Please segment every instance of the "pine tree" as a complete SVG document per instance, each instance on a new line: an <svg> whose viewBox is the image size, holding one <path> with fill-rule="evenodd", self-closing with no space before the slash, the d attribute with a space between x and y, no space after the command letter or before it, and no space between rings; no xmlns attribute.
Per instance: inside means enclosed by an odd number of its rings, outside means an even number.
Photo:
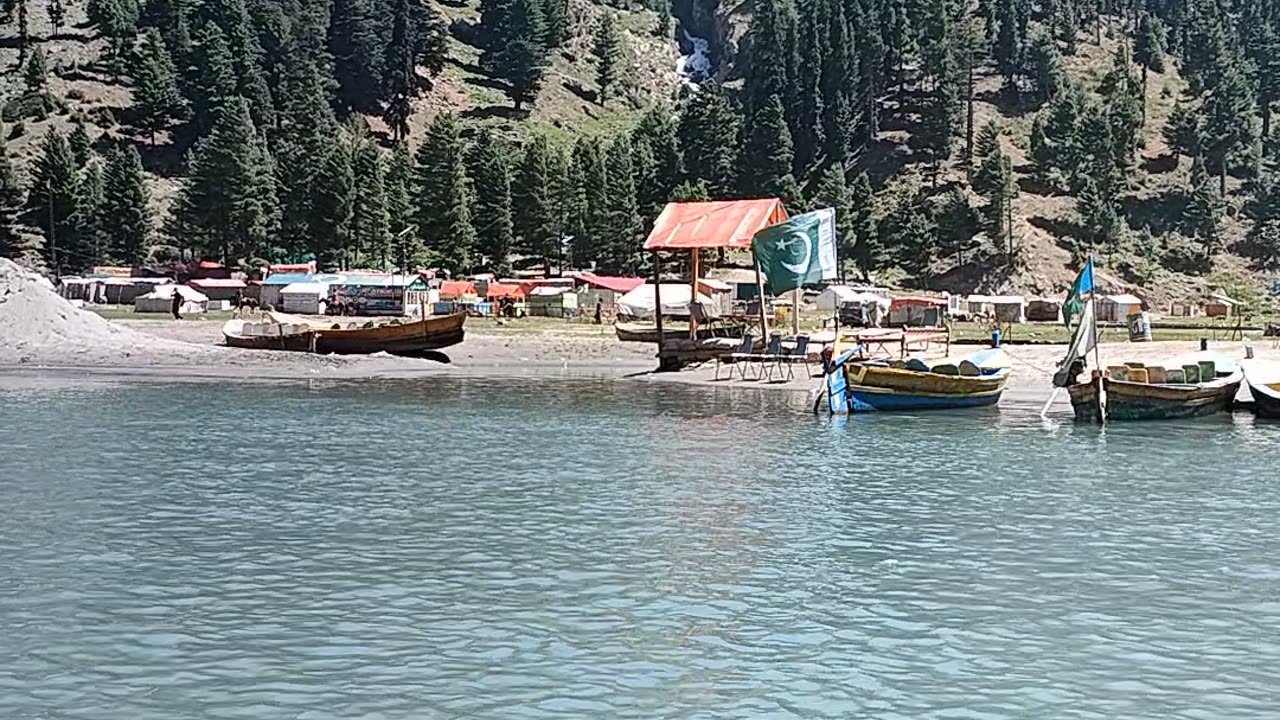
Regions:
<svg viewBox="0 0 1280 720"><path fill-rule="evenodd" d="M1061 89L1065 81L1063 72L1061 59L1056 42L1052 36L1044 32L1039 32L1034 35L1027 50L1028 73L1033 85L1032 97L1037 102L1042 103L1051 100Z"/></svg>
<svg viewBox="0 0 1280 720"><path fill-rule="evenodd" d="M1165 141L1175 157L1179 155L1195 156L1201 154L1202 138L1201 120L1198 112L1185 103L1179 102L1174 107L1162 132Z"/></svg>
<svg viewBox="0 0 1280 720"><path fill-rule="evenodd" d="M117 145L108 151L103 176L103 205L102 216L109 220L102 225L111 257L128 266L140 266L144 261L150 246L151 222L148 192L143 180L141 159L136 149L131 145Z"/></svg>
<svg viewBox="0 0 1280 720"><path fill-rule="evenodd" d="M482 36L482 51L480 57L480 66L487 71L496 75L501 75L502 53L510 38L509 34L514 4L514 0L481 0L479 28Z"/></svg>
<svg viewBox="0 0 1280 720"><path fill-rule="evenodd" d="M851 205L853 209L856 240L853 250L853 260L865 279L869 279L871 272L879 268L882 262L883 249L879 240L877 223L874 218L875 196L866 172L862 172L849 184Z"/></svg>
<svg viewBox="0 0 1280 720"><path fill-rule="evenodd" d="M996 41L993 48L993 53L998 69L1005 78L1007 87L1017 92L1019 88L1019 79L1023 72L1023 59L1026 51L1028 14L1025 3L1020 0L994 0L997 25Z"/></svg>
<svg viewBox="0 0 1280 720"><path fill-rule="evenodd" d="M85 265L90 266L118 263L119 259L112 256L108 227L112 220L107 213L104 164L101 157L94 153L83 165L77 180L75 211L72 219L78 243L85 253Z"/></svg>
<svg viewBox="0 0 1280 720"><path fill-rule="evenodd" d="M273 173L273 163L255 129L247 101L236 96L225 101L218 113L210 134L197 143L189 155L187 181L179 192L169 234L174 237L183 238L199 249L228 261L233 259L262 257L268 241L278 231L280 216Z"/></svg>
<svg viewBox="0 0 1280 720"><path fill-rule="evenodd" d="M546 31L545 43L548 48L556 48L563 44L568 34L568 13L567 0L542 0Z"/></svg>
<svg viewBox="0 0 1280 720"><path fill-rule="evenodd" d="M676 122L667 108L653 107L642 116L632 134L633 145L637 156L643 155L645 160L643 169L639 162L635 162L637 207L648 228L669 200L681 176L681 161Z"/></svg>
<svg viewBox="0 0 1280 720"><path fill-rule="evenodd" d="M797 65L794 58L795 42L788 42L788 32L795 24L794 10L790 0L757 0L753 5L753 11L747 39L750 53L745 73L744 97L748 113L753 115L761 109L774 97L781 99L787 97L792 88L792 78L787 71Z"/></svg>
<svg viewBox="0 0 1280 720"><path fill-rule="evenodd" d="M18 19L18 39L19 45L18 66L23 65L27 56L28 46L30 41L27 5L28 0L13 0L17 3Z"/></svg>
<svg viewBox="0 0 1280 720"><path fill-rule="evenodd" d="M43 246L38 235L24 231L19 222L19 215L26 200L26 194L21 185L7 147L0 145L0 257L6 257L25 267L38 271L43 270L44 266L42 254ZM4 128L0 126L0 137L4 137Z"/></svg>
<svg viewBox="0 0 1280 720"><path fill-rule="evenodd" d="M47 0L46 7L47 12L52 28L52 35L55 36L59 35L66 17L66 8L61 0Z"/></svg>
<svg viewBox="0 0 1280 720"><path fill-rule="evenodd" d="M28 206L35 223L44 233L46 251L50 257L49 265L56 274L81 267L84 248L80 247L73 220L76 209L77 183L77 167L70 147L64 136L55 129L50 129L42 140L28 196Z"/></svg>
<svg viewBox="0 0 1280 720"><path fill-rule="evenodd" d="M788 203L798 198L799 192L792 170L793 164L793 145L786 122L780 97L774 96L764 103L750 125L741 164L740 185L743 193L750 197L777 197Z"/></svg>
<svg viewBox="0 0 1280 720"><path fill-rule="evenodd" d="M398 141L408 137L408 120L412 113L412 102L419 94L419 83L415 65L414 40L409 9L411 0L394 0L391 37L386 47L384 62L383 95L386 99L386 106L382 116L391 129L393 138Z"/></svg>
<svg viewBox="0 0 1280 720"><path fill-rule="evenodd" d="M602 13L595 37L593 51L596 58L596 77L599 88L599 100L602 105L606 102L609 90L617 80L618 66L621 53L621 39L613 13L606 9Z"/></svg>
<svg viewBox="0 0 1280 720"><path fill-rule="evenodd" d="M127 41L137 33L138 7L135 0L89 0L86 6L86 12L90 22L96 25L103 36L108 39L108 55L113 62L119 59L126 47Z"/></svg>
<svg viewBox="0 0 1280 720"><path fill-rule="evenodd" d="M547 58L545 41L546 30L542 7L538 0L513 0L510 13L508 34L501 40L504 44L497 58L497 73L508 82L508 94L517 110L534 101L541 86Z"/></svg>
<svg viewBox="0 0 1280 720"><path fill-rule="evenodd" d="M256 127L265 132L275 127L274 104L262 70L264 52L254 29L252 18L244 0L204 0L203 10L212 22L218 24L223 30L231 58L236 92L248 101L252 119Z"/></svg>
<svg viewBox="0 0 1280 720"><path fill-rule="evenodd" d="M339 143L331 146L322 163L312 185L313 196L311 201L312 215L309 250L314 254L318 268L327 270L339 267L350 267L353 259L352 218L355 193L355 180L350 149Z"/></svg>
<svg viewBox="0 0 1280 720"><path fill-rule="evenodd" d="M23 77L28 92L38 94L44 92L46 88L48 71L46 59L43 48L37 45L28 56Z"/></svg>
<svg viewBox="0 0 1280 720"><path fill-rule="evenodd" d="M895 252L902 267L914 276L915 280L921 287L928 288L932 279L932 266L937 256L939 241L937 224L930 207L922 198L910 198L905 200L885 218L882 236L892 239Z"/></svg>
<svg viewBox="0 0 1280 720"><path fill-rule="evenodd" d="M300 45L288 55L290 59L280 93L285 103L280 112L279 138L276 144L278 184L280 188L281 240L287 253L298 258L309 251L313 243L313 227L316 221L313 203L317 194L314 188L330 149L338 142L338 129L319 69L307 59L306 45Z"/></svg>
<svg viewBox="0 0 1280 720"><path fill-rule="evenodd" d="M134 101L143 126L150 133L151 145L155 144L155 133L166 128L170 120L182 118L183 103L177 87L176 70L158 32L152 30L147 33L146 40L138 54L137 65L135 73Z"/></svg>
<svg viewBox="0 0 1280 720"><path fill-rule="evenodd" d="M708 83L690 98L680 117L678 132L680 150L684 161L685 179L692 182L703 181L712 199L727 199L735 196L738 155L738 137L741 120L737 110L730 102L718 85Z"/></svg>
<svg viewBox="0 0 1280 720"><path fill-rule="evenodd" d="M72 131L68 137L68 142L75 160L76 166L82 167L88 162L90 155L92 146L92 142L88 134L85 124L77 121L73 126Z"/></svg>
<svg viewBox="0 0 1280 720"><path fill-rule="evenodd" d="M328 48L334 60L333 74L338 84L337 102L341 112L376 113L380 111L380 91L384 75L384 49L378 38L370 0L332 0L328 36Z"/></svg>
<svg viewBox="0 0 1280 720"><path fill-rule="evenodd" d="M856 136L855 117L858 104L857 90L860 77L857 49L849 39L848 24L843 1L831 0L828 6L828 35L822 68L821 86L822 94L823 129L822 133L826 141L825 150L829 161L843 164L852 148Z"/></svg>
<svg viewBox="0 0 1280 720"><path fill-rule="evenodd" d="M377 257L377 267L385 270L392 255L390 246L391 240L386 198L385 175L385 162L376 144L365 135L355 134L352 152L353 164L354 192L350 235L353 248L352 263L359 266Z"/></svg>
<svg viewBox="0 0 1280 720"><path fill-rule="evenodd" d="M580 267L599 261L600 243L607 238L608 184L602 147L598 139L591 137L580 137L573 149L573 175L579 187L576 208L579 216L575 218L572 231L574 235L573 254L575 263Z"/></svg>
<svg viewBox="0 0 1280 720"><path fill-rule="evenodd" d="M194 127L199 136L207 134L214 122L218 109L236 94L236 82L229 49L222 31L215 23L206 23L196 38L191 69L183 88L184 95L192 105Z"/></svg>
<svg viewBox="0 0 1280 720"><path fill-rule="evenodd" d="M824 111L822 89L823 45L826 41L825 27L820 18L814 18L810 13L816 14L823 0L810 0L802 9L811 20L800 25L799 30L801 37L796 82L797 107L795 111L795 121L792 128L795 148L795 159L793 171L798 177L803 177L817 160L825 143L824 128Z"/></svg>
<svg viewBox="0 0 1280 720"><path fill-rule="evenodd" d="M478 136L468 158L469 173L476 189L473 214L476 219L478 244L476 249L487 268L501 276L510 274L511 268L509 260L513 239L512 200L512 182L509 149L490 130L485 129Z"/></svg>
<svg viewBox="0 0 1280 720"><path fill-rule="evenodd" d="M514 231L519 252L543 256L545 269L549 269L550 259L557 254L559 239L555 236L556 220L552 214L550 192L550 145L546 137L540 134L532 137L525 144L511 188Z"/></svg>
<svg viewBox="0 0 1280 720"><path fill-rule="evenodd" d="M1164 57L1166 49L1165 29L1158 16L1143 11L1141 17L1137 36L1134 41L1134 61L1142 67L1141 79L1143 115L1145 120L1148 79L1149 71L1163 72L1165 65Z"/></svg>
<svg viewBox="0 0 1280 720"><path fill-rule="evenodd" d="M1268 23L1263 23L1252 35L1251 56L1256 69L1254 74L1255 90L1262 122L1261 135L1265 148L1271 141L1271 123L1274 104L1280 100L1280 30Z"/></svg>
<svg viewBox="0 0 1280 720"><path fill-rule="evenodd" d="M1104 183L1095 182L1091 176L1085 175L1081 179L1076 198L1076 207L1081 219L1080 223L1083 230L1085 247L1078 249L1077 255L1081 257L1096 250L1113 247L1122 236L1123 230L1123 222L1118 212L1115 201Z"/></svg>
<svg viewBox="0 0 1280 720"><path fill-rule="evenodd" d="M1232 154L1252 143L1255 133L1252 118L1254 103L1244 75L1234 62L1222 68L1221 74L1212 80L1200 111L1204 155L1208 166L1219 176L1219 195L1226 195L1226 178Z"/></svg>
<svg viewBox="0 0 1280 720"><path fill-rule="evenodd" d="M986 209L987 225L990 235L1005 247L1008 260L1012 263L1015 253L1012 226L1012 202L1016 198L1017 192L1011 160L997 141L993 146L989 147L975 175L974 187L987 198L988 204Z"/></svg>
<svg viewBox="0 0 1280 720"><path fill-rule="evenodd" d="M1039 124L1038 133L1033 127L1032 148L1032 159L1036 163L1037 174L1042 182L1061 188L1072 185L1085 156L1084 148L1095 144L1098 139L1089 137L1082 129L1083 119L1088 109L1082 92L1077 86L1071 85L1064 89L1051 101Z"/></svg>
<svg viewBox="0 0 1280 720"><path fill-rule="evenodd" d="M636 264L634 260L639 243L640 219L637 211L630 142L626 135L620 135L609 146L604 154L607 195L607 202L604 214L604 238L599 259L599 270L608 273L630 273L635 271Z"/></svg>
<svg viewBox="0 0 1280 720"><path fill-rule="evenodd" d="M1183 228L1187 235L1199 241L1202 246L1205 258L1211 260L1222 248L1222 242L1219 219L1222 214L1222 195L1209 175L1203 158L1197 156L1193 162L1191 170L1191 183L1183 208Z"/></svg>
<svg viewBox="0 0 1280 720"><path fill-rule="evenodd" d="M1112 67L1101 83L1103 106L1109 125L1112 145L1112 157L1117 169L1125 176L1131 168L1140 145L1143 107L1142 90L1138 79L1133 73L1126 49L1122 46L1115 55Z"/></svg>
<svg viewBox="0 0 1280 720"><path fill-rule="evenodd" d="M952 51L951 25L946 4L943 0L930 0L918 23L921 27L920 38L924 77L921 83L924 96L918 135L930 158L932 182L936 183L941 166L950 156L962 109L963 81Z"/></svg>
<svg viewBox="0 0 1280 720"><path fill-rule="evenodd" d="M391 260L402 270L407 269L409 260L419 254L420 248L412 221L416 213L412 195L414 170L413 161L406 142L400 141L394 146L386 175L385 184L387 211L391 236Z"/></svg>
<svg viewBox="0 0 1280 720"><path fill-rule="evenodd" d="M416 177L419 232L427 247L444 267L456 273L464 271L471 266L471 254L476 243L476 233L472 223L470 193L465 161L466 149L457 120L451 113L441 113L428 126L424 140L416 155Z"/></svg>
<svg viewBox="0 0 1280 720"><path fill-rule="evenodd" d="M1237 243L1235 247L1236 252L1252 259L1256 269L1267 271L1280 267L1280 177L1272 170L1264 174L1252 186L1252 196L1246 206L1247 213L1252 223L1244 241Z"/></svg>
<svg viewBox="0 0 1280 720"><path fill-rule="evenodd" d="M939 254L944 257L955 257L961 266L965 261L965 253L974 247L974 239L981 227L981 218L969 201L967 194L958 186L952 186L942 196L936 215L938 228Z"/></svg>

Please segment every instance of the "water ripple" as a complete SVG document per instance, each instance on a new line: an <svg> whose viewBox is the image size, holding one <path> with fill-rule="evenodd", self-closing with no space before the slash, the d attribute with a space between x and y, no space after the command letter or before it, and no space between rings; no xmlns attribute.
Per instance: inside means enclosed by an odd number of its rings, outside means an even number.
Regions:
<svg viewBox="0 0 1280 720"><path fill-rule="evenodd" d="M0 717L9 718L645 718L1272 718L1280 702L1280 490L1273 481L1280 427L1243 419L1095 429L1043 425L1030 413L979 412L947 416L809 420L795 400L653 384L441 380L260 387L98 385L0 394L0 504Z"/></svg>

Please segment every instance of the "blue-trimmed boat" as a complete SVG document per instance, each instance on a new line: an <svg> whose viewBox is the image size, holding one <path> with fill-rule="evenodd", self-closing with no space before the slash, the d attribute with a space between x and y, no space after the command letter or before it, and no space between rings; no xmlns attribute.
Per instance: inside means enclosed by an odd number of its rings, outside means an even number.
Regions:
<svg viewBox="0 0 1280 720"><path fill-rule="evenodd" d="M861 347L854 347L830 362L826 376L826 385L829 413L844 414L880 411L908 411L941 410L990 406L998 403L1007 382L1009 371L1006 354L999 348L989 348L954 362L946 361L930 366L918 360L897 363L858 360Z"/></svg>

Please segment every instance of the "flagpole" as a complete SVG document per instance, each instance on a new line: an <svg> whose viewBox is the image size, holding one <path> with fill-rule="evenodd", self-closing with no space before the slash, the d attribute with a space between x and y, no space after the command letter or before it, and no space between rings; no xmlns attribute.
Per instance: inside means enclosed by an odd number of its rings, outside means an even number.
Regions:
<svg viewBox="0 0 1280 720"><path fill-rule="evenodd" d="M794 336L800 335L800 308L802 300L802 287L798 286L794 289L793 300L793 320L792 327Z"/></svg>
<svg viewBox="0 0 1280 720"><path fill-rule="evenodd" d="M1100 425L1105 424L1106 412L1106 403L1103 374L1103 368L1100 360L1099 335L1096 311L1096 280L1094 276L1094 266L1092 253L1088 258L1088 263L1090 274L1090 312L1093 317L1093 348L1095 357L1097 421Z"/></svg>

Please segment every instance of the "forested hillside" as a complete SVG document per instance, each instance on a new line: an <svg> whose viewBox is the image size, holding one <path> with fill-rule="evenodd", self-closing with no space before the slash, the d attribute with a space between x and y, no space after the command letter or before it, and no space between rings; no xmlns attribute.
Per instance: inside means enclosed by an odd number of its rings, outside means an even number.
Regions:
<svg viewBox="0 0 1280 720"><path fill-rule="evenodd" d="M325 267L440 266L454 272L509 269L511 262L633 273L644 269L639 242L664 201L781 195L791 210L837 206L846 273L883 282L936 289L1053 292L1066 285L1083 255L1094 254L1108 282L1140 289L1154 299L1194 295L1215 286L1249 294L1280 261L1280 164L1270 117L1280 93L1280 0L762 0L736 5L707 0L596 3L580 0L126 0L0 0L6 154L0 164L0 253L65 273L105 262L137 264L212 256L240 266L313 256ZM711 78L680 76L676 58L692 50L688 32L710 40Z"/></svg>

